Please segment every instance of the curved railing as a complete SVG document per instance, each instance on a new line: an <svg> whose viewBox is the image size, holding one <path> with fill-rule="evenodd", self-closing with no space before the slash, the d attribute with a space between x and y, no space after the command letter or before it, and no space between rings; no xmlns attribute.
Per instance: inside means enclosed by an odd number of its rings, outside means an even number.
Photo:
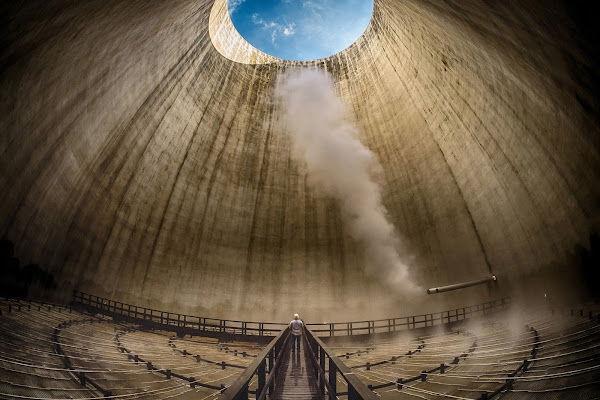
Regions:
<svg viewBox="0 0 600 400"><path fill-rule="evenodd" d="M186 334L202 334L206 335L227 333L245 335L265 336L270 337L274 336L288 325L284 323L274 323L218 319L175 313L128 304L80 292L74 290L72 301L74 306L82 306L90 311L121 318L127 321L151 327L174 331L180 331Z"/></svg>
<svg viewBox="0 0 600 400"><path fill-rule="evenodd" d="M411 316L363 321L314 324L306 324L319 336L335 336L364 335L409 330L454 322L477 316L486 315L507 308L511 301L510 297L507 297L475 305L463 307L439 312L415 315Z"/></svg>
<svg viewBox="0 0 600 400"><path fill-rule="evenodd" d="M72 305L86 308L89 312L100 313L149 327L179 332L185 334L196 335L219 336L224 334L245 335L252 335L262 337L273 337L285 327L288 323L244 321L209 318L169 312L128 304L80 292L74 291L72 301ZM510 305L510 298L503 298L476 305L438 312L402 317L375 320L317 324L313 323L306 324L316 336L335 336L364 335L409 330L450 323L499 311Z"/></svg>

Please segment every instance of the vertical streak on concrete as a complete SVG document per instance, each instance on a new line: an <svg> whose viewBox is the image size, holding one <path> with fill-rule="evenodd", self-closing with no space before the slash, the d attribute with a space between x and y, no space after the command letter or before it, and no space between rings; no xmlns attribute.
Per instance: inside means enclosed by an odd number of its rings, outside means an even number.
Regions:
<svg viewBox="0 0 600 400"><path fill-rule="evenodd" d="M271 93L279 74L290 68L322 68L329 72L369 147L379 156L384 170L379 176L384 202L396 227L409 240L417 279L423 286L495 272L508 284L541 274L558 281L551 273L572 271L570 252L600 226L600 127L593 81L599 69L592 52L595 42L582 34L598 30L581 24L566 1L555 2L552 11L540 0L493 4L477 1L377 0L368 30L349 48L324 60L291 62L260 54L243 42L223 12L224 0L152 2L34 0L21 7L11 7L0 60L0 90L7 95L0 100L0 234L15 241L17 252L24 262L37 262L55 273L65 291L73 287L143 305L214 316L275 319L287 317L289 309L301 310L313 319L389 316L401 304L411 310L401 298L382 293L378 280L364 277L362 251L347 235L338 205L308 189L303 171L290 160L290 144L283 131L280 106ZM486 290L475 288L437 298L448 305L489 296ZM264 304L276 302L281 308L260 309L269 315L253 313ZM375 311L364 304L378 304Z"/></svg>

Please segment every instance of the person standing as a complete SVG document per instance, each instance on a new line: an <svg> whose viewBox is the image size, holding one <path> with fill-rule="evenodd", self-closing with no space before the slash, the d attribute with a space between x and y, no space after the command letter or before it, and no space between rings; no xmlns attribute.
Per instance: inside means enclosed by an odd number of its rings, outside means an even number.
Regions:
<svg viewBox="0 0 600 400"><path fill-rule="evenodd" d="M292 339L292 353L296 348L299 352L300 348L300 343L301 337L303 330L303 322L299 318L299 314L294 314L294 319L290 322L289 326L291 331Z"/></svg>

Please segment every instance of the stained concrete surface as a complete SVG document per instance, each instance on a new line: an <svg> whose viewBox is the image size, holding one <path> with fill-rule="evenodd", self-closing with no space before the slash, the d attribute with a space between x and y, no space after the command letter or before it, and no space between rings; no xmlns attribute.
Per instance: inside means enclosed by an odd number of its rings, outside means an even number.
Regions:
<svg viewBox="0 0 600 400"><path fill-rule="evenodd" d="M364 35L349 48L324 60L294 62L270 58L241 42L212 1L35 0L2 5L0 69L0 199L0 235L14 241L19 258L44 266L56 276L64 296L73 288L135 304L181 312L231 318L283 320L296 311L312 321L388 316L468 304L507 294L523 283L535 284L535 290L575 290L561 278L577 268L573 251L598 229L600 194L597 34L587 3L532 1L515 2L376 0L372 20ZM397 230L408 243L415 279L424 287L448 284L497 274L500 286L419 298L410 303L386 289L379 278L365 275L362 248L347 235L337 203L310 190L303 172L290 158L290 144L273 91L278 76L290 68L323 68L332 74L336 89L362 133L361 139L378 157L383 169L377 178L383 189L383 201Z"/></svg>

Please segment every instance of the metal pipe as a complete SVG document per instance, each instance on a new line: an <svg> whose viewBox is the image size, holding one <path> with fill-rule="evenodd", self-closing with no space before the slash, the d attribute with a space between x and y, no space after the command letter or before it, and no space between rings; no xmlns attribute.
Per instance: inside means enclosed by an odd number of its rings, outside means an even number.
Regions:
<svg viewBox="0 0 600 400"><path fill-rule="evenodd" d="M479 280L461 283L444 286L433 288L427 289L427 294L434 294L449 291L456 290L464 288L478 285L493 282L495 282L497 279L495 275L492 275L491 277Z"/></svg>

